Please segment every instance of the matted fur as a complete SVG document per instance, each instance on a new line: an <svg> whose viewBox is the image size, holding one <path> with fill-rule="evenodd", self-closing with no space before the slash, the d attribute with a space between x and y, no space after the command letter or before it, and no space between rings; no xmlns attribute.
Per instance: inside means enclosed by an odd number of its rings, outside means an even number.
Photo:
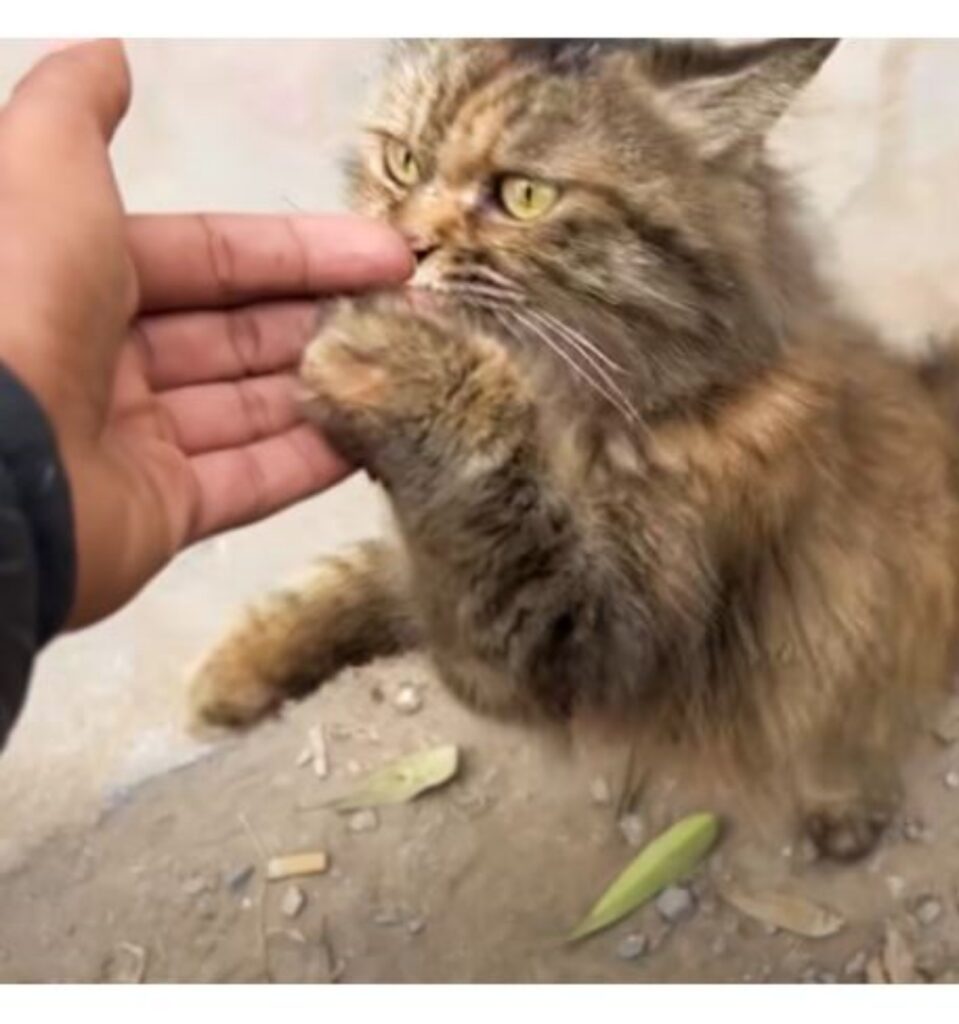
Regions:
<svg viewBox="0 0 959 1024"><path fill-rule="evenodd" d="M413 42L395 46L350 173L355 207L405 231L420 260L405 294L345 302L306 353L302 373L317 424L385 486L393 502L401 540L359 549L286 598L271 598L213 652L195 680L194 707L205 720L243 725L349 663L416 645L429 649L442 679L460 698L487 714L564 721L577 714L609 719L658 747L788 788L820 849L841 859L868 851L896 805L901 746L949 674L956 612L957 510L955 431L917 371L886 356L863 328L835 310L792 221L791 196L763 156L764 136L833 48L830 41L786 40L740 47L591 41ZM509 173L545 180L558 189L556 206L537 221L517 223L496 206L497 183ZM388 139L410 148L420 181L402 188L386 172L383 153Z"/></svg>

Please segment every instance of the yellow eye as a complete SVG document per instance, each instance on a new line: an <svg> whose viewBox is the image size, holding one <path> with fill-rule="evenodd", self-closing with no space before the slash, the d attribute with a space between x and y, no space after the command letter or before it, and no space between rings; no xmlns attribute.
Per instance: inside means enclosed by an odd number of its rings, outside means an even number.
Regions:
<svg viewBox="0 0 959 1024"><path fill-rule="evenodd" d="M553 207L559 197L559 189L551 183L516 175L503 177L499 184L498 191L499 200L504 210L515 219L523 221L530 221L543 216Z"/></svg>
<svg viewBox="0 0 959 1024"><path fill-rule="evenodd" d="M419 167L415 157L409 146L394 139L389 139L385 141L384 156L384 162L387 173L397 184L407 188L411 187L419 181L420 173Z"/></svg>

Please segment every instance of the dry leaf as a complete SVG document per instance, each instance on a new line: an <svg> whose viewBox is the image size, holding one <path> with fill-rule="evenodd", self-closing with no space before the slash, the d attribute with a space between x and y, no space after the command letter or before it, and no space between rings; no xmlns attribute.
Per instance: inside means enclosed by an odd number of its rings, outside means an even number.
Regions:
<svg viewBox="0 0 959 1024"><path fill-rule="evenodd" d="M902 934L892 923L887 921L884 947L882 953L883 967L889 982L895 984L911 983L919 980L915 967L915 959L912 951Z"/></svg>
<svg viewBox="0 0 959 1024"><path fill-rule="evenodd" d="M712 813L698 813L682 819L647 845L611 885L587 915L568 937L568 941L579 940L616 922L672 884L689 874L704 858L717 840L719 833L719 819Z"/></svg>
<svg viewBox="0 0 959 1024"><path fill-rule="evenodd" d="M268 880L273 881L293 877L318 874L325 872L328 866L328 857L324 851L309 851L300 853L277 856L270 859L267 864L266 875Z"/></svg>
<svg viewBox="0 0 959 1024"><path fill-rule="evenodd" d="M342 812L406 802L426 791L437 787L451 780L458 772L458 748L452 744L405 756L373 772L347 793L329 803L331 807Z"/></svg>
<svg viewBox="0 0 959 1024"><path fill-rule="evenodd" d="M731 884L723 888L720 892L724 899L743 914L766 924L809 938L821 938L836 934L846 923L841 915L801 897L781 892L771 891L749 892Z"/></svg>

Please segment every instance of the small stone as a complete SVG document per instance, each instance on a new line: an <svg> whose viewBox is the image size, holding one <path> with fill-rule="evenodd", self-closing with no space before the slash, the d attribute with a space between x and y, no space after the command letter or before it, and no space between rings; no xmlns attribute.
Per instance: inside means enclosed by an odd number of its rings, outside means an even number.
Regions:
<svg viewBox="0 0 959 1024"><path fill-rule="evenodd" d="M415 714L422 708L423 702L422 698L417 688L409 685L401 687L394 697L393 702L394 708L404 714Z"/></svg>
<svg viewBox="0 0 959 1024"><path fill-rule="evenodd" d="M782 847L780 851L780 855L785 859L789 859L793 856L794 850L792 844L787 844Z"/></svg>
<svg viewBox="0 0 959 1024"><path fill-rule="evenodd" d="M779 928L775 925L768 923L762 925L764 933L768 936L774 936L779 933Z"/></svg>
<svg viewBox="0 0 959 1024"><path fill-rule="evenodd" d="M918 902L915 911L915 916L919 923L924 926L929 926L933 924L940 918L943 909L940 901L932 897L925 897Z"/></svg>
<svg viewBox="0 0 959 1024"><path fill-rule="evenodd" d="M426 920L422 917L415 917L407 921L406 928L409 934L414 936L419 934L426 928Z"/></svg>
<svg viewBox="0 0 959 1024"><path fill-rule="evenodd" d="M928 842L930 837L929 832L922 823L914 819L908 819L903 822L902 831L904 837L907 841L919 843Z"/></svg>
<svg viewBox="0 0 959 1024"><path fill-rule="evenodd" d="M598 805L607 805L611 803L612 796L609 785L605 778L601 776L597 776L590 782L590 795L592 802Z"/></svg>
<svg viewBox="0 0 959 1024"><path fill-rule="evenodd" d="M847 961L843 968L843 974L848 977L859 977L864 976L867 962L867 954L865 950L860 950Z"/></svg>
<svg viewBox="0 0 959 1024"><path fill-rule="evenodd" d="M379 824L379 820L375 810L367 808L357 811L350 815L348 822L348 827L351 832L358 833L368 832L376 830Z"/></svg>
<svg viewBox="0 0 959 1024"><path fill-rule="evenodd" d="M201 875L195 875L186 880L181 887L185 895L193 897L197 896L205 892L211 891L212 887L209 881Z"/></svg>
<svg viewBox="0 0 959 1024"><path fill-rule="evenodd" d="M944 782L946 787L951 790L955 790L959 789L959 771L951 770L944 776Z"/></svg>
<svg viewBox="0 0 959 1024"><path fill-rule="evenodd" d="M906 880L900 876L894 875L886 876L886 884L893 899L899 899L903 894L906 887Z"/></svg>
<svg viewBox="0 0 959 1024"><path fill-rule="evenodd" d="M662 918L670 924L674 924L692 915L695 909L693 897L687 889L677 886L670 886L661 892L656 901L656 908Z"/></svg>
<svg viewBox="0 0 959 1024"><path fill-rule="evenodd" d="M618 958L627 961L636 959L640 957L647 951L649 943L647 937L641 933L632 933L625 936L616 946L616 954Z"/></svg>
<svg viewBox="0 0 959 1024"><path fill-rule="evenodd" d="M312 751L308 748L303 748L297 756L295 763L297 767L303 767L311 763L313 756Z"/></svg>
<svg viewBox="0 0 959 1024"><path fill-rule="evenodd" d="M639 847L643 844L646 834L646 828L643 820L638 814L633 813L622 816L617 823L621 832L629 846L635 848Z"/></svg>
<svg viewBox="0 0 959 1024"><path fill-rule="evenodd" d="M292 919L299 915L306 903L307 899L305 894L299 886L291 885L286 888L281 901L281 911L287 917Z"/></svg>
<svg viewBox="0 0 959 1024"><path fill-rule="evenodd" d="M249 882L255 873L255 868L251 863L237 868L231 871L225 876L224 881L227 888L232 892L236 893L242 890Z"/></svg>
<svg viewBox="0 0 959 1024"><path fill-rule="evenodd" d="M252 909L253 905L253 900L249 897L244 897L241 901L241 909L245 911Z"/></svg>

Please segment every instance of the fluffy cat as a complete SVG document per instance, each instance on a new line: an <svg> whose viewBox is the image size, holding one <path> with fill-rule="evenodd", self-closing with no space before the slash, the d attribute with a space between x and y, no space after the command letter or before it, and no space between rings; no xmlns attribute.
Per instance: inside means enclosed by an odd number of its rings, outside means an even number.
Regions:
<svg viewBox="0 0 959 1024"><path fill-rule="evenodd" d="M533 721L604 715L658 745L788 785L807 831L824 854L849 860L870 851L898 802L901 744L950 674L957 603L956 435L936 386L950 376L899 363L831 302L794 223L789 193L764 157L765 135L834 48L833 40L785 40L734 46L559 40L401 43L392 48L381 92L352 169L354 208L399 227L417 255L417 271L404 293L343 301L306 353L301 370L309 414L331 440L385 486L395 511L397 542L371 542L320 566L308 584L268 598L209 655L193 683L193 709L206 722L243 726L350 664L417 646L428 649L441 679L460 698L484 713Z"/></svg>

